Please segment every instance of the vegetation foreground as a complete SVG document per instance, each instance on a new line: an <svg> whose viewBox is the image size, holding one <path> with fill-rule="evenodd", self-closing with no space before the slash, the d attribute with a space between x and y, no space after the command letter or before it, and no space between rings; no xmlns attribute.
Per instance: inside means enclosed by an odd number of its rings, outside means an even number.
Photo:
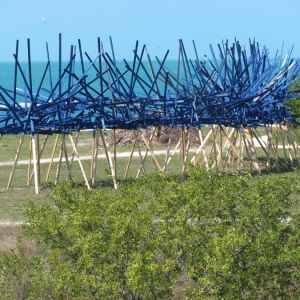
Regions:
<svg viewBox="0 0 300 300"><path fill-rule="evenodd" d="M64 183L52 190L55 207L46 205L38 206L31 204L26 213L27 223L15 249L0 254L0 299L230 299L294 299L300 297L300 215L298 208L300 189L298 172L273 176L257 176L254 180L251 176L216 174L209 173L200 168L190 166L184 178L162 174L154 174L147 178L121 185L117 191L93 191L77 188L74 182Z"/></svg>

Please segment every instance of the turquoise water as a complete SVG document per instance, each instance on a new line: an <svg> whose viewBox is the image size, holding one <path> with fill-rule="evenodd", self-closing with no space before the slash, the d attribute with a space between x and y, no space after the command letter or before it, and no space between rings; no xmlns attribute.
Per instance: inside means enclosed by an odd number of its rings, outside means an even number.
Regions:
<svg viewBox="0 0 300 300"><path fill-rule="evenodd" d="M15 62L0 62L0 86L6 89L14 90L14 86ZM47 62L31 62L32 86L33 93L37 92L47 65ZM22 76L22 72L29 86L30 85L29 74L29 67L27 62L20 62L20 68L18 68L16 86L19 92L18 101L23 101L21 95L26 88L25 82ZM51 62L50 67L47 71L46 75L42 84L43 89L50 91L52 85L53 89L59 77L59 62ZM143 61L143 65L147 71L145 72L141 66L138 73L150 86L152 81L149 77L152 77L150 66L148 61ZM97 70L93 67L92 67L90 62L86 61L84 64L84 71L87 75L86 82L93 80L97 74ZM172 73L177 79L178 69L178 60L167 60L164 65L168 71ZM73 77L69 82L68 76L64 76L63 82L62 91L66 90L69 84L71 85L77 82ZM74 65L74 72L79 78L83 73L80 61L76 61ZM157 82L160 94L164 94L165 84L165 79L160 76ZM182 78L182 82L185 83L190 80L186 77L182 63L179 69L179 78ZM137 82L135 83L134 90L137 95L145 95L145 92ZM118 61L117 66L121 74L127 70L123 61ZM98 79L91 85L96 91L100 92L101 88ZM159 69L159 63L153 59L152 64L155 75ZM127 72L124 77L129 85L131 81L131 72ZM49 96L49 92L45 92L45 90L40 90L39 95L47 98ZM62 62L62 73L68 66L68 62ZM108 81L112 82L112 77L107 77L107 73L103 78ZM105 63L102 61L102 72L106 69ZM193 74L195 73L190 64L191 72ZM107 91L105 95L110 97L109 91ZM95 63L96 68L99 68L98 62ZM173 97L175 96L174 91L171 91ZM132 68L132 62L128 62ZM209 63L205 65L209 68ZM229 65L232 62L228 61ZM173 78L173 84L175 81ZM135 70L137 67L136 63Z"/></svg>
<svg viewBox="0 0 300 300"><path fill-rule="evenodd" d="M4 88L11 90L15 89L14 88L15 62L0 62L0 85ZM41 83L42 78L48 62L31 62L32 86L33 93L37 91ZM51 90L51 76L52 78L52 85L54 87L59 77L59 62L51 62L43 82L42 87ZM17 88L24 90L26 88L23 77L20 71L20 69L22 70L25 78L29 85L30 84L29 75L29 67L27 62L20 62L20 67L17 73ZM93 68L89 62L84 62L84 70L87 76L87 82L95 78L97 71ZM178 68L178 63L174 60L170 60L165 63L166 67L177 76ZM79 77L83 74L81 65L79 62L74 65L75 70L75 74ZM117 64L118 70L122 73L127 70L123 61L118 61ZM143 79L147 80L147 76L140 66L139 73ZM159 68L159 64L156 62L152 62L154 72L157 72ZM151 73L149 63L145 60L144 65L151 77ZM92 85L95 89L100 91L99 82L98 80ZM128 83L130 83L131 79L130 71L123 77L125 77ZM67 68L68 64L67 62L62 62L62 73ZM64 80L64 87L68 86L68 76L66 76ZM161 89L164 86L162 80L157 81ZM137 91L142 92L137 83L135 90ZM72 79L71 84L76 82L76 79ZM106 69L103 63L102 71ZM109 80L107 76L103 76L107 80ZM128 63L132 66L132 62ZM98 67L98 63L94 65Z"/></svg>

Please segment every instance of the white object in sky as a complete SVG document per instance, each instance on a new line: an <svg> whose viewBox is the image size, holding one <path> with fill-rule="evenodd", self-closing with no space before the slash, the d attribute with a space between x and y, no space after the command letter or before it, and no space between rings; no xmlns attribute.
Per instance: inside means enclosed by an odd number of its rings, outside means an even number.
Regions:
<svg viewBox="0 0 300 300"><path fill-rule="evenodd" d="M42 17L41 20L42 23L46 23L46 19Z"/></svg>

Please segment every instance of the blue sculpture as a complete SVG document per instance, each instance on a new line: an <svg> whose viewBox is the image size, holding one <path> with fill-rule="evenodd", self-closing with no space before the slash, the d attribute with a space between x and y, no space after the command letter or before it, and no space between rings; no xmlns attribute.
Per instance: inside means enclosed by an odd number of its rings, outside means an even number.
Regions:
<svg viewBox="0 0 300 300"><path fill-rule="evenodd" d="M122 73L116 62L111 38L111 55L104 51L100 39L98 38L98 56L93 60L85 53L90 65L88 69L84 69L83 56L80 39L78 43L81 70L80 74L75 72L75 47L71 46L69 62L63 67L60 33L59 38L59 73L57 82L52 81L51 64L47 47L48 60L37 90L33 92L30 49L30 41L27 40L29 73L26 78L18 58L18 41L16 47L15 62L14 89L10 90L0 85L0 134L39 133L49 134L56 133L67 133L84 129L108 128L115 129L137 129L152 126L195 126L200 127L207 124L214 124L238 128L242 126L258 126L296 121L291 111L286 108L285 102L297 96L297 92L289 92L289 86L299 79L299 62L290 58L290 53L283 59L279 54L272 61L266 48L260 49L258 44L250 41L249 53L236 41L231 47L227 41L218 46L218 57L210 45L212 59L205 57L205 61L195 60L188 60L183 41L179 41L179 65L182 71L174 74L166 66L168 51L161 62L158 58L159 70L147 69L145 62L145 46L138 53L138 41L136 45L132 64L124 60L126 71ZM26 87L21 93L17 89L17 79L20 75ZM50 89L44 87L46 74L51 80ZM97 73L92 78L87 72L92 69ZM22 104L25 96L26 105ZM159 86L158 81L163 82Z"/></svg>

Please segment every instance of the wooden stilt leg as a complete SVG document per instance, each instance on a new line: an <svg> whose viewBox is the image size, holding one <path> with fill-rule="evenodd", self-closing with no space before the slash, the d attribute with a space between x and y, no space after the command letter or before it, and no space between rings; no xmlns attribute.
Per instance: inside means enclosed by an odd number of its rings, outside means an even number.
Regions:
<svg viewBox="0 0 300 300"><path fill-rule="evenodd" d="M224 149L226 145L226 144L231 137L234 131L234 129L233 128L228 136L223 127L220 131L220 151L218 155L217 162L218 165L223 166L223 157L222 159ZM226 156L228 156L230 154L230 150L229 152L228 150ZM224 140L223 137L223 133L224 135ZM223 167L222 170L223 172Z"/></svg>
<svg viewBox="0 0 300 300"><path fill-rule="evenodd" d="M96 132L97 131L93 130L92 148L91 164L90 171L90 178L92 181L93 177L93 173L94 159L95 155L96 139Z"/></svg>
<svg viewBox="0 0 300 300"><path fill-rule="evenodd" d="M238 164L238 171L241 171L241 166L243 163L243 154L244 156L243 151L244 146L243 139L243 134L241 134L241 132L237 130L239 139L239 147Z"/></svg>
<svg viewBox="0 0 300 300"><path fill-rule="evenodd" d="M187 141L185 149L183 165L182 172L183 173L185 172L187 165L188 156L190 145L191 129L192 128L189 128L187 137Z"/></svg>
<svg viewBox="0 0 300 300"><path fill-rule="evenodd" d="M40 164L40 143L39 134L36 134L36 147L37 153L36 151L37 157L37 170L38 184L40 187L41 182L41 178L40 175L41 171Z"/></svg>
<svg viewBox="0 0 300 300"><path fill-rule="evenodd" d="M47 135L46 135L42 145L41 149L39 153L39 160L40 160L45 147L47 141L49 136ZM33 178L34 172L31 172L31 173L28 185L30 184Z"/></svg>
<svg viewBox="0 0 300 300"><path fill-rule="evenodd" d="M144 168L144 163L147 156L148 152L150 152L152 159L156 167L159 171L163 171L162 170L148 142L145 138L143 134L139 135L142 137L143 141L145 144L146 145L146 149L144 157L143 156L142 162L139 169L137 175L137 179L140 175L140 171L141 173L142 168ZM154 131L150 136L149 141L151 142L153 138L154 135Z"/></svg>
<svg viewBox="0 0 300 300"><path fill-rule="evenodd" d="M73 163L75 158L75 154L76 154L74 150L72 150L72 155L70 161L68 165L68 169L67 180L68 182L71 178L72 170ZM78 140L80 133L78 130L76 133L75 142L74 142L76 147L77 147L78 141Z"/></svg>
<svg viewBox="0 0 300 300"><path fill-rule="evenodd" d="M105 138L104 140L104 136L102 131L100 128L100 135L102 142L106 157L106 158L108 165L109 170L111 171L111 168L110 161L107 148Z"/></svg>
<svg viewBox="0 0 300 300"><path fill-rule="evenodd" d="M30 139L29 146L29 156L28 165L27 180L27 186L29 186L30 182L31 165L32 153L32 139ZM34 171L31 173L34 174Z"/></svg>
<svg viewBox="0 0 300 300"><path fill-rule="evenodd" d="M37 160L37 155L36 150L37 146L36 143L35 136L36 135L32 134L32 142L33 156L34 172L35 189L35 193L38 194L39 192L38 173Z"/></svg>
<svg viewBox="0 0 300 300"><path fill-rule="evenodd" d="M254 169L260 173L262 172L258 163L257 154L254 147L253 141L251 128L249 127L248 127L244 129L245 134L245 138L247 141L247 145L245 145L248 150L250 161L251 166L251 170Z"/></svg>
<svg viewBox="0 0 300 300"><path fill-rule="evenodd" d="M166 171L166 168L169 164L172 158L173 157L177 150L181 145L181 138L175 146L170 155L168 155L168 159L165 164L167 166L162 170L165 171Z"/></svg>
<svg viewBox="0 0 300 300"><path fill-rule="evenodd" d="M106 146L107 151L107 155L109 162L111 172L112 180L113 178L114 188L117 189L117 185L115 176L115 172L111 157L110 149L108 140L105 127L104 119L102 117L102 122L104 134L104 138Z"/></svg>
<svg viewBox="0 0 300 300"><path fill-rule="evenodd" d="M163 171L162 170L154 154L152 149L147 141L143 135L141 135L144 142L146 146L150 153L155 165L159 171Z"/></svg>
<svg viewBox="0 0 300 300"><path fill-rule="evenodd" d="M203 155L206 168L208 171L209 167L208 162L206 154L205 147L202 147L202 151ZM200 129L198 130L200 142L200 146L201 145L204 143L203 138L202 132L200 127ZM195 165L196 163L196 158L194 159L195 161ZM197 158L197 154L196 152L196 156Z"/></svg>
<svg viewBox="0 0 300 300"><path fill-rule="evenodd" d="M275 126L275 138L276 144L275 153L278 160L278 131L279 127L277 123Z"/></svg>
<svg viewBox="0 0 300 300"><path fill-rule="evenodd" d="M215 165L216 171L217 173L218 171L218 166L217 161L218 161L217 157L218 159L217 152L217 145L216 141L217 137L217 132L218 128L214 128L216 129L213 128L213 146L214 157L214 161L213 168Z"/></svg>
<svg viewBox="0 0 300 300"><path fill-rule="evenodd" d="M289 137L287 133L287 129L286 126L281 125L283 126L281 126L283 133L284 131L284 137L288 138L287 139L287 141L288 153L291 165L292 167L293 165L293 160L292 153L291 149L292 147L290 143L291 142Z"/></svg>
<svg viewBox="0 0 300 300"><path fill-rule="evenodd" d="M265 125L265 129L267 134L268 140L268 145L267 160L267 167L270 167L270 155L271 149L272 137L271 139L269 130L268 125Z"/></svg>
<svg viewBox="0 0 300 300"><path fill-rule="evenodd" d="M227 162L227 160L229 156L230 151L233 151L237 156L240 160L240 164L241 163L245 166L241 156L240 155L236 148L234 143L232 142L230 138L234 131L234 129L233 129L228 137L225 133L225 135L229 138L227 140L230 145L230 147L227 152L226 159L226 160L223 165L223 168L221 169L224 169L225 165Z"/></svg>
<svg viewBox="0 0 300 300"><path fill-rule="evenodd" d="M182 166L184 165L184 161L185 153L186 145L185 130L183 126L181 129L181 139L182 143L181 144L182 160Z"/></svg>
<svg viewBox="0 0 300 300"><path fill-rule="evenodd" d="M162 169L162 171L164 171L165 173L167 165L167 164L169 157L171 144L172 140L174 127L171 127L171 129L168 143L166 155L164 165Z"/></svg>
<svg viewBox="0 0 300 300"><path fill-rule="evenodd" d="M96 132L95 144L94 149L93 163L92 170L92 186L94 187L96 183L96 176L97 166L97 162L99 146L99 129L97 129Z"/></svg>
<svg viewBox="0 0 300 300"><path fill-rule="evenodd" d="M58 142L59 135L57 133L55 140L54 145L51 156L48 169L45 180L47 183L48 181L51 169L53 163L54 157Z"/></svg>
<svg viewBox="0 0 300 300"><path fill-rule="evenodd" d="M124 178L125 179L127 178L129 170L131 164L134 151L137 141L138 133L138 131L132 131L132 132L134 135L134 141L133 145L129 158L127 166L125 171Z"/></svg>
<svg viewBox="0 0 300 300"><path fill-rule="evenodd" d="M113 155L114 159L114 165L115 177L117 181L117 157L116 148L117 150L116 145L117 147L116 142L116 131L117 130L113 129L113 142L114 140L113 144L114 156Z"/></svg>
<svg viewBox="0 0 300 300"><path fill-rule="evenodd" d="M202 142L200 138L200 140L201 144L197 150L196 154L197 155L193 157L191 162L193 163L195 162L196 164L199 159L199 156L200 152L204 150L205 152L204 148L209 138L212 133L212 129L210 129L209 133L208 133L203 141ZM204 155L204 159L207 163L207 169L208 167L208 163L209 159L208 159L207 155Z"/></svg>
<svg viewBox="0 0 300 300"><path fill-rule="evenodd" d="M142 155L139 143L137 143L137 146L140 159L141 164L136 176L136 178L139 178L141 171L142 170L145 176L147 176L146 169L144 165L145 160L146 156L142 156Z"/></svg>
<svg viewBox="0 0 300 300"><path fill-rule="evenodd" d="M65 138L66 136L65 132L64 134L62 134L63 150L64 154L67 167L67 168L69 174L70 166L68 156L66 144Z"/></svg>
<svg viewBox="0 0 300 300"><path fill-rule="evenodd" d="M288 138L290 144L291 144L294 151L295 156L297 161L298 167L300 167L300 160L298 154L298 150L297 152L298 147L297 143L295 141L292 136L288 125L284 126L286 127L286 131Z"/></svg>
<svg viewBox="0 0 300 300"><path fill-rule="evenodd" d="M267 160L270 165L270 156L272 151L273 153L276 165L277 172L278 170L279 172L278 158L276 154L276 150L274 148L273 139L272 130L272 126L268 125L265 126L266 130L268 139L268 160Z"/></svg>
<svg viewBox="0 0 300 300"><path fill-rule="evenodd" d="M74 151L77 157L78 161L79 164L85 181L86 185L89 190L91 190L88 180L86 175L82 164L81 161L80 157L77 150L76 146L72 137L72 135L69 135L69 137L71 141L73 147L73 151Z"/></svg>
<svg viewBox="0 0 300 300"><path fill-rule="evenodd" d="M20 152L24 139L25 134L23 133L22 133L19 143L19 144L15 158L12 170L10 176L7 187L8 190L10 188L11 184L15 171L19 157Z"/></svg>
<svg viewBox="0 0 300 300"><path fill-rule="evenodd" d="M54 184L57 185L58 183L60 173L61 165L64 149L63 150L64 144L62 139L61 141L61 145L59 155L59 161L57 167L56 175Z"/></svg>
<svg viewBox="0 0 300 300"><path fill-rule="evenodd" d="M267 146L263 140L262 142L262 139L257 130L255 128L252 132L254 136L259 144L261 148L265 153L267 156L268 154L268 153L266 149L266 145Z"/></svg>

